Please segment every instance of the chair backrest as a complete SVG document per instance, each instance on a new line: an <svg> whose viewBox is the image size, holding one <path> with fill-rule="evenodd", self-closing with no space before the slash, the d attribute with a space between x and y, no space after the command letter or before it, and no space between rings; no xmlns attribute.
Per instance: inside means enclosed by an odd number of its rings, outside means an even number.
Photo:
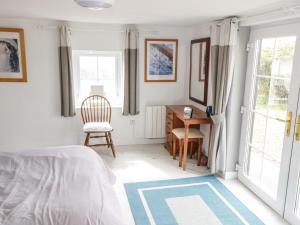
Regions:
<svg viewBox="0 0 300 225"><path fill-rule="evenodd" d="M93 95L88 97L82 102L81 109L81 113L82 119L84 124L90 122L111 122L111 106L109 102L105 97L97 95Z"/></svg>

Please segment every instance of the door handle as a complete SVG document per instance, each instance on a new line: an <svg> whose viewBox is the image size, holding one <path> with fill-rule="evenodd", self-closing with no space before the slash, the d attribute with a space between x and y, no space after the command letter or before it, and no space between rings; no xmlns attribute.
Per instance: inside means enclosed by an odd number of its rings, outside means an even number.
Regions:
<svg viewBox="0 0 300 225"><path fill-rule="evenodd" d="M300 139L300 114L297 119L296 128L295 137L298 142Z"/></svg>
<svg viewBox="0 0 300 225"><path fill-rule="evenodd" d="M286 128L285 130L286 136L290 136L292 125L292 118L293 114L292 112L288 112L286 119L271 117L269 115L269 118L274 119L277 121L279 121L285 123L286 123ZM300 120L298 121L299 123L299 130L300 128ZM300 139L300 130L299 132L299 141Z"/></svg>
<svg viewBox="0 0 300 225"><path fill-rule="evenodd" d="M286 124L286 136L290 136L292 124L292 112L289 112L287 116L286 120L278 118L275 119L278 121L285 122Z"/></svg>

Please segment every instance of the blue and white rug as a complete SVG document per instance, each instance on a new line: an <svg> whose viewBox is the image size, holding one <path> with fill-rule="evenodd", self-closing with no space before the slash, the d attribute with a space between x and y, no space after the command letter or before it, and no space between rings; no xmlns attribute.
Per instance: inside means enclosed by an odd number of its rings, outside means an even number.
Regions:
<svg viewBox="0 0 300 225"><path fill-rule="evenodd" d="M240 201L219 181L213 176L202 176L198 177L147 182L131 183L125 184L126 191L131 209L136 225L225 225L240 225L244 224L251 225L263 225L263 222L254 214Z"/></svg>

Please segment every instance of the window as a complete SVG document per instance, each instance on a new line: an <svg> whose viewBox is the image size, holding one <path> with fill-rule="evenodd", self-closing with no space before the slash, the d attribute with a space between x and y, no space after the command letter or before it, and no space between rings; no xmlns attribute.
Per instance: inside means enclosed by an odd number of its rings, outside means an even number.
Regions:
<svg viewBox="0 0 300 225"><path fill-rule="evenodd" d="M121 56L122 58L121 52L113 52L91 51L78 51L74 50L73 53L73 63L75 94L75 102L77 107L79 107L84 99L90 95L94 94L98 94L103 96L107 98L110 102L112 106L121 106Z"/></svg>

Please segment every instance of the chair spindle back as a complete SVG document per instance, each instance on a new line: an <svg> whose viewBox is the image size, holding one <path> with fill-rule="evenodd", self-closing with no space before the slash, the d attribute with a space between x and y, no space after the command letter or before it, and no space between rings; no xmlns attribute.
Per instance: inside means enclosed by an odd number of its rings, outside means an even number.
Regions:
<svg viewBox="0 0 300 225"><path fill-rule="evenodd" d="M97 95L93 95L88 97L82 102L81 109L81 113L82 119L84 124L90 122L111 122L111 106L109 102L105 97Z"/></svg>

